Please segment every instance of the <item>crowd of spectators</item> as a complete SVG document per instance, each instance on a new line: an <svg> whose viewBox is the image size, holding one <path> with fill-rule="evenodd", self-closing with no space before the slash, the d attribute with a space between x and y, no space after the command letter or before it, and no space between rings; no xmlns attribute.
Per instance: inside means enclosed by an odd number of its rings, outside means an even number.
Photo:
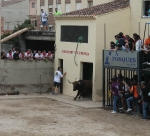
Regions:
<svg viewBox="0 0 150 136"><path fill-rule="evenodd" d="M112 113L117 113L117 105L118 103L118 108L120 112L129 113L134 116L141 116L139 115L143 114L143 116L141 119L147 120L147 113L150 114L150 77L147 78L146 81L147 82L143 81L139 84L140 90L138 93L138 86L137 79L137 75L135 75L132 79L123 77L121 74L118 74L118 76L114 76L111 80L109 86L110 84L110 89L113 96L113 109ZM145 80L145 77L144 78Z"/></svg>
<svg viewBox="0 0 150 136"><path fill-rule="evenodd" d="M128 35L124 35L121 31L120 33L114 36L116 41L117 42L110 42L110 50L114 50L115 51L120 50L128 52L129 51L133 52L134 51L144 51L147 55L150 51L150 36L149 34L148 38L145 39L145 41L142 40L139 35L135 33L133 34L133 38Z"/></svg>
<svg viewBox="0 0 150 136"><path fill-rule="evenodd" d="M20 53L19 49L15 49L13 46L12 50L8 50L10 51L6 54L3 50L1 53L1 59L16 60L20 60L18 59L23 60L35 60L33 59L42 60L50 60L54 59L54 54L51 53L51 51L46 52L45 50L41 51L43 52L39 51L38 52L34 50L33 52L31 49L28 49L26 52L22 51Z"/></svg>

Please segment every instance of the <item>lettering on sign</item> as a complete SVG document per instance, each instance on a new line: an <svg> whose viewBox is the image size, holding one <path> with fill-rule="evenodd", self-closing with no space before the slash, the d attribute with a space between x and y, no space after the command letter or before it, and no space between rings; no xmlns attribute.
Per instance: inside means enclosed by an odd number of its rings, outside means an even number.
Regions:
<svg viewBox="0 0 150 136"><path fill-rule="evenodd" d="M76 51L78 52L74 51L64 50L62 50L62 53L72 54L76 54L81 55L89 56L89 53L85 52Z"/></svg>
<svg viewBox="0 0 150 136"><path fill-rule="evenodd" d="M107 66L113 66L126 67L137 68L137 53L138 53L137 51L131 52L120 51L114 52L116 51L104 51L104 58L103 62L104 60L104 65Z"/></svg>

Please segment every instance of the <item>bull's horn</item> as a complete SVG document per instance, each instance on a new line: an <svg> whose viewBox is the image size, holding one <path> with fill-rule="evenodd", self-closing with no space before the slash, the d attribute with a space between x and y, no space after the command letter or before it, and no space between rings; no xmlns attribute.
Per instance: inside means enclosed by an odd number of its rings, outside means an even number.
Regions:
<svg viewBox="0 0 150 136"><path fill-rule="evenodd" d="M69 80L67 81L71 84L72 84L74 83L69 81Z"/></svg>

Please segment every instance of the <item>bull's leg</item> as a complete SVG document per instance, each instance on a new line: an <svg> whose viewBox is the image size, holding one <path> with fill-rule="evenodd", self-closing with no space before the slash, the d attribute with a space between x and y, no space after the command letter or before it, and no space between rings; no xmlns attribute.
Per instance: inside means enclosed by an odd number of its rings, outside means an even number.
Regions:
<svg viewBox="0 0 150 136"><path fill-rule="evenodd" d="M79 90L75 98L73 99L76 100L80 93L79 94Z"/></svg>
<svg viewBox="0 0 150 136"><path fill-rule="evenodd" d="M80 98L82 95L82 94L81 92L78 98L79 100Z"/></svg>

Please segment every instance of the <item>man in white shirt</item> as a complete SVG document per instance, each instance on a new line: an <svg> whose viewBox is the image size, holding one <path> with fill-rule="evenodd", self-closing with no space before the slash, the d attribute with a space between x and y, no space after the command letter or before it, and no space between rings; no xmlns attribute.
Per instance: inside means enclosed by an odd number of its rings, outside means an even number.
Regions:
<svg viewBox="0 0 150 136"><path fill-rule="evenodd" d="M37 51L39 52L35 54L35 59L41 60L42 58L43 60L43 56L41 52L42 51Z"/></svg>
<svg viewBox="0 0 150 136"><path fill-rule="evenodd" d="M46 11L45 13L43 9L41 9L41 20L43 27L43 29L47 31L48 29L48 14L47 16Z"/></svg>
<svg viewBox="0 0 150 136"><path fill-rule="evenodd" d="M61 66L60 68L59 66L57 71L55 71L54 80L54 85L52 90L52 94L57 93L58 93L58 90L60 86L61 81L61 77L62 78L66 75L66 71L63 75L62 72Z"/></svg>

